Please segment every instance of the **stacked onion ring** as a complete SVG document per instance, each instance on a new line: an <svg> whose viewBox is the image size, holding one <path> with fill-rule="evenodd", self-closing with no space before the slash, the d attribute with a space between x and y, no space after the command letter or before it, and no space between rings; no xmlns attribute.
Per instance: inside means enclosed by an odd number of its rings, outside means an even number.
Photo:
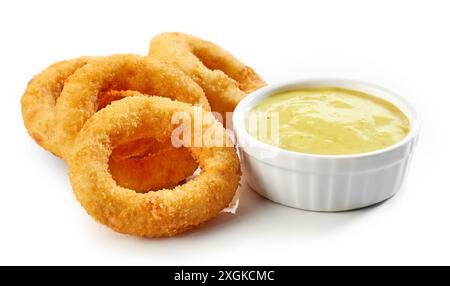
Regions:
<svg viewBox="0 0 450 286"><path fill-rule="evenodd" d="M203 89L207 97L213 111L220 113L223 119L226 120L226 114L233 111L238 103L243 98L249 93L266 85L263 79L251 68L242 63L229 53L213 43L194 36L180 33L163 33L153 38L150 45L149 55L162 61L170 64L178 68L184 72L197 82Z"/></svg>
<svg viewBox="0 0 450 286"><path fill-rule="evenodd" d="M238 186L240 177L240 165L234 148L224 147L193 147L189 149L202 170L200 175L189 181L172 189L167 189L141 194L117 185L108 171L108 160L113 148L124 138L152 138L163 142L171 133L174 127L171 123L172 115L177 112L183 112L194 118L194 106L181 102L159 97L134 96L113 103L90 118L77 137L69 163L70 168L69 173L75 195L86 210L93 218L119 232L140 236L154 237L174 235L198 225L215 216L230 203ZM212 114L203 111L203 126L205 130L212 128L220 134L224 134L222 125L214 119Z"/></svg>

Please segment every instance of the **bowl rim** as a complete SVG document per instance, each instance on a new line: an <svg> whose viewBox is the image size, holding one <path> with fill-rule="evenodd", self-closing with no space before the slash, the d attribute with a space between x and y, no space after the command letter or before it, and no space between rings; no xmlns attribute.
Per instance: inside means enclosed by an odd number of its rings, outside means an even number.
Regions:
<svg viewBox="0 0 450 286"><path fill-rule="evenodd" d="M362 158L375 156L391 151L407 144L413 139L417 138L422 124L421 118L415 108L405 98L390 90L376 84L363 81L344 78L306 78L302 79L292 80L274 84L270 84L249 94L242 100L239 103L235 109L232 117L233 127L238 145L241 137L242 141L251 142L252 147L272 150L278 154L299 158L341 159ZM328 154L319 154L305 153L283 149L279 147L268 144L255 138L248 133L244 126L244 119L246 111L248 110L265 97L273 95L280 91L298 88L301 85L307 85L321 87L335 87L348 89L367 93L373 96L386 100L398 108L408 117L410 124L410 131L403 139L396 143L385 148L375 150L370 152L351 154L342 154L338 155ZM384 94L395 99L400 102L404 108L382 96L379 94ZM363 87L379 92L372 93L356 88ZM245 145L240 147L246 149Z"/></svg>

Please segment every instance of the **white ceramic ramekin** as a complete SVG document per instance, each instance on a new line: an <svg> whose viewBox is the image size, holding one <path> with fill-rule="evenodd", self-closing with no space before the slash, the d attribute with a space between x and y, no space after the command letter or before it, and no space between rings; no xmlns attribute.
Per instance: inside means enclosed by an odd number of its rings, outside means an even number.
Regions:
<svg viewBox="0 0 450 286"><path fill-rule="evenodd" d="M401 188L409 167L413 151L417 141L420 127L419 117L411 105L402 98L383 88L370 84L351 80L337 79L319 79L315 80L301 80L283 84L268 86L249 95L240 102L233 114L233 126L236 137L245 176L250 187L263 196L275 202L288 206L306 210L321 211L342 211L360 208L375 204L391 197ZM244 122L246 114L251 108L265 98L277 93L289 90L313 87L340 87L359 91L383 98L394 104L409 118L411 127L410 133L402 140L396 144L384 149L377 150L373 152L350 155L325 155L305 154L281 149L262 142L253 137L246 131Z"/></svg>

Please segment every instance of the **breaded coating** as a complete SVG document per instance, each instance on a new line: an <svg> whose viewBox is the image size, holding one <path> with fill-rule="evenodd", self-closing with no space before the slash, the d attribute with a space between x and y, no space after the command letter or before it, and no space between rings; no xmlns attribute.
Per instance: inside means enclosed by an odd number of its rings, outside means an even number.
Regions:
<svg viewBox="0 0 450 286"><path fill-rule="evenodd" d="M245 65L239 61L229 53L213 43L206 41L194 36L180 33L163 33L153 38L150 45L149 55L162 61L170 64L180 69L197 82L203 89L209 101L212 110L220 113L224 120L227 112L233 112L238 102L249 93L266 85L263 79L251 68Z"/></svg>
<svg viewBox="0 0 450 286"><path fill-rule="evenodd" d="M67 79L75 72L89 62L90 57L82 57L58 62L51 65L37 75L29 82L25 92L21 99L22 113L24 124L30 135L41 147L59 157L61 157L61 153L59 149L59 144L55 141L53 136L55 125L55 106Z"/></svg>
<svg viewBox="0 0 450 286"><path fill-rule="evenodd" d="M113 151L113 157L110 161L110 168L114 178L120 185L141 192L163 188L173 187L194 173L198 165L192 157L189 150L185 148L174 148L170 142L147 142L141 141L135 142L131 141L122 143L122 148L120 152ZM101 66L108 63L111 58L123 58L119 54L111 57L83 57L55 63L47 68L31 80L22 98L22 112L25 125L31 136L40 146L58 156L62 157L60 137L55 136L56 124L56 107L59 102L60 96L66 84L72 76L78 78L74 74L88 63ZM186 81L173 82L174 86L189 85L180 89L185 93L173 94L173 98L201 105L208 110L210 109L202 90L190 79L179 71L176 75L182 74L181 79ZM112 102L136 94L131 90L113 90L106 87L98 91L97 98L91 96L94 113ZM155 76L149 72L149 68L143 70L141 62L145 62L144 66L153 65L163 68L167 66L151 60L146 61L149 57L125 55L122 60L134 59L138 64L134 66L135 72L125 71L124 76L129 76L133 73L141 73L141 77ZM150 90L147 83L139 87L137 82L134 82L136 88L146 91ZM116 83L112 83L111 88L125 88L126 86ZM173 158L178 158L178 164L173 166ZM63 112L60 118L70 121ZM123 146L128 146L126 152ZM174 68L168 67L169 72ZM166 91L167 86L160 94ZM69 96L76 95L65 93ZM81 99L83 103L86 99Z"/></svg>
<svg viewBox="0 0 450 286"><path fill-rule="evenodd" d="M160 142L152 138L146 138L133 141L126 142L114 148L109 161L109 165L110 171L114 179L120 186L135 190L137 192L144 192L158 190L164 188L172 188L193 174L198 167L198 165L187 148L182 147L178 148L173 147L170 139ZM102 109L114 101L138 94L141 94L134 91L120 91L110 90L99 95L98 110Z"/></svg>
<svg viewBox="0 0 450 286"><path fill-rule="evenodd" d="M177 112L185 112L193 119L195 113L200 108L188 104L159 97L132 96L114 102L91 117L84 125L73 145L69 160L69 173L74 192L78 200L88 213L96 220L119 232L133 235L151 237L172 236L201 224L215 216L230 203L238 186L241 173L239 161L235 149L226 145L226 135L222 139L222 146L210 147L190 147L193 156L199 164L202 171L200 175L184 184L171 189L163 189L156 192L140 193L118 186L108 169L108 162L113 149L122 143L123 138L153 138L161 143L169 137L176 126L171 123L172 116ZM209 113L200 109L203 114L203 119L201 123L202 130L213 130L219 134L225 134L222 125ZM195 120L191 120L193 129Z"/></svg>
<svg viewBox="0 0 450 286"><path fill-rule="evenodd" d="M56 106L56 118L55 139L60 145L63 157L69 153L76 137L86 121L97 111L99 94L108 90L122 90L137 91L147 95L155 95L162 96L188 103L198 104L209 111L209 104L201 88L187 76L177 69L148 57L129 54L118 54L94 60L84 66L66 81Z"/></svg>

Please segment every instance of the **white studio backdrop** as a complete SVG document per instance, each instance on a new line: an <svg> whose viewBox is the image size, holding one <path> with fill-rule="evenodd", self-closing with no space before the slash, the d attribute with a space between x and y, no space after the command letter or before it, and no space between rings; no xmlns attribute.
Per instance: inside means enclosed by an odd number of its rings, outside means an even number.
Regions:
<svg viewBox="0 0 450 286"><path fill-rule="evenodd" d="M289 265L324 264L450 264L450 194L448 180L450 153L449 111L450 101L449 83L450 49L450 4L445 1L278 1L3 1L0 5L0 77L3 96L1 118L3 130L0 141L2 153L0 203L0 264L141 264L150 265L183 264L266 264ZM146 54L151 37L163 31L178 31L193 34L215 42L255 69L269 83L315 77L340 77L372 82L397 92L415 105L423 120L422 131L407 183L397 196L378 206L358 211L341 213L314 213L284 207L265 200L244 186L242 190L241 204L236 215L223 215L194 231L170 239L140 239L117 234L94 222L79 205L72 193L64 163L39 147L31 140L23 126L20 109L20 98L30 78L52 62L84 55L106 55L114 53Z"/></svg>

